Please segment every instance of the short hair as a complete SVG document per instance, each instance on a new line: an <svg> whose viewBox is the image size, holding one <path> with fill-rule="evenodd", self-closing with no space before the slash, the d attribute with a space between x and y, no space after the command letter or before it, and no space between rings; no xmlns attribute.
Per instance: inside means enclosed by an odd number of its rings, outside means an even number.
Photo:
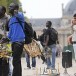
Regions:
<svg viewBox="0 0 76 76"><path fill-rule="evenodd" d="M51 27L52 23L51 21L47 21L46 23L46 27ZM48 26L47 24L48 22Z"/></svg>
<svg viewBox="0 0 76 76"><path fill-rule="evenodd" d="M6 9L3 5L2 7L4 12L6 12Z"/></svg>
<svg viewBox="0 0 76 76"><path fill-rule="evenodd" d="M76 13L72 16L75 17L76 17Z"/></svg>
<svg viewBox="0 0 76 76"><path fill-rule="evenodd" d="M18 10L19 9L19 5L15 3L11 3L9 6L10 9L15 9L13 10L17 9Z"/></svg>
<svg viewBox="0 0 76 76"><path fill-rule="evenodd" d="M46 21L51 25L52 25L52 22L50 21Z"/></svg>
<svg viewBox="0 0 76 76"><path fill-rule="evenodd" d="M4 6L0 6L0 12L4 13L3 12L3 11L6 12L6 8Z"/></svg>

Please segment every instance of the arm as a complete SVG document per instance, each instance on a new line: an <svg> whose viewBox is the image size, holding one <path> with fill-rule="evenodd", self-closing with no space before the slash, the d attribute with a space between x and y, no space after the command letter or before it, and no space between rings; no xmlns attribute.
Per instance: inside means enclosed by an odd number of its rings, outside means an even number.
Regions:
<svg viewBox="0 0 76 76"><path fill-rule="evenodd" d="M72 35L70 35L69 37L68 35L67 41L69 45L72 44Z"/></svg>
<svg viewBox="0 0 76 76"><path fill-rule="evenodd" d="M49 41L49 35L46 35L45 44L45 46L47 46Z"/></svg>
<svg viewBox="0 0 76 76"><path fill-rule="evenodd" d="M49 30L46 30L45 34L44 45L47 46L49 41Z"/></svg>

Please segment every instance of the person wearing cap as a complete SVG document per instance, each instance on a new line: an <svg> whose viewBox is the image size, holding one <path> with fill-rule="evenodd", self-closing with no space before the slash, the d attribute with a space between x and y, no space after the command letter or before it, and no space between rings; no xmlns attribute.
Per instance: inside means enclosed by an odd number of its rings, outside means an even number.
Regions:
<svg viewBox="0 0 76 76"><path fill-rule="evenodd" d="M6 29L5 28L8 21L10 17L10 16L6 14L6 8L4 6L0 6L0 35L1 35L5 38L7 35ZM0 58L0 76L8 76L9 70L9 62L6 60L8 59ZM2 39L2 38L1 37L1 39Z"/></svg>
<svg viewBox="0 0 76 76"><path fill-rule="evenodd" d="M21 61L21 57L23 50L24 43L25 37L25 35L21 26L19 23L18 18L21 22L24 29L24 17L23 13L18 11L19 9L19 5L14 3L11 3L9 6L9 12L11 16L11 17L8 23L8 27L9 29L7 37L3 39L1 43L4 43L10 40L11 44L12 51L13 53L12 52L13 62L13 71L12 76L22 76L22 72Z"/></svg>
<svg viewBox="0 0 76 76"><path fill-rule="evenodd" d="M75 57L75 63L76 61L76 14L73 15L72 24L72 29L73 31L72 36L72 40L73 46Z"/></svg>

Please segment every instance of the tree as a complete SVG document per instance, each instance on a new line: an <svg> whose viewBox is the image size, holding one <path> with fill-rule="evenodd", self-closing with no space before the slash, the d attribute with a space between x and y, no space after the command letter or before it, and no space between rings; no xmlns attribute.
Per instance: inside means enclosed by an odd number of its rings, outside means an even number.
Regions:
<svg viewBox="0 0 76 76"><path fill-rule="evenodd" d="M0 0L0 5L2 5L6 7L7 12L8 14L8 8L10 3L14 2L14 3L18 2L16 3L20 3L19 0Z"/></svg>

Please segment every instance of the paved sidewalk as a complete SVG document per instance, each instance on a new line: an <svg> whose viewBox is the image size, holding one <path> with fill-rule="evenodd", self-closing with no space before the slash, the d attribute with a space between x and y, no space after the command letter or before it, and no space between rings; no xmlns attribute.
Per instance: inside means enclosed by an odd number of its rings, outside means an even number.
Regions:
<svg viewBox="0 0 76 76"><path fill-rule="evenodd" d="M49 70L46 70L46 64L42 64L42 60L37 58L36 60L37 62L36 66L37 65L35 69L31 68L32 69L27 69L26 65L26 61L25 58L22 58L22 71L23 69L22 73L23 75L21 76L52 76L50 75L41 75L39 74L44 74L42 73L46 74L50 74L52 72ZM60 76L67 76L63 74L65 69L62 67L62 59L63 58L59 57L57 58L56 59L56 68L58 73L58 66L59 68ZM71 76L76 76L74 75L76 72L76 64L74 60L72 62L72 67L68 68L67 69L68 74ZM45 71L45 72L44 72L44 71ZM47 71L47 73L46 72Z"/></svg>

